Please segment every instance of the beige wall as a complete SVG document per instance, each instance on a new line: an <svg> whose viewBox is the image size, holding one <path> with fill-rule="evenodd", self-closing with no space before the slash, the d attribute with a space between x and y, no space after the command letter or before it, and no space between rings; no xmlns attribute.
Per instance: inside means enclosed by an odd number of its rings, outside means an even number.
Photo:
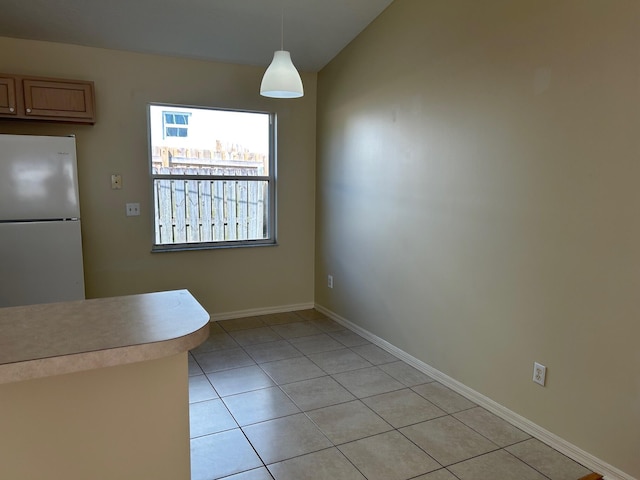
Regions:
<svg viewBox="0 0 640 480"><path fill-rule="evenodd" d="M640 2L629 0L486 0L398 0L319 74L316 239L316 302L623 471L640 478L640 187ZM534 360L548 366L546 389L531 383ZM327 289L326 274L334 274L334 290Z"/></svg>
<svg viewBox="0 0 640 480"><path fill-rule="evenodd" d="M250 67L30 41L0 38L0 71L11 73L93 80L96 88L97 121L94 127L45 123L0 121L0 133L77 134L86 291L90 298L187 287L212 315L242 310L313 302L314 198L316 74L302 74L307 96L301 99L285 101L262 98L258 92L264 67ZM279 246L151 254L152 225L147 140L146 106L150 101L277 112L279 125L278 190L278 230ZM125 217L125 202L141 203L142 216ZM110 190L110 176L114 173L123 174L123 190Z"/></svg>

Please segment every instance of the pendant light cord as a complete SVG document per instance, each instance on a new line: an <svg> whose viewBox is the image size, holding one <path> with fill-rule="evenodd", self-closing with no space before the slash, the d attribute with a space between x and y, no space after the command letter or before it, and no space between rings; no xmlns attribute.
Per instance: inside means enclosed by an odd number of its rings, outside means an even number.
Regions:
<svg viewBox="0 0 640 480"><path fill-rule="evenodd" d="M284 18L283 7L281 10L281 50L284 50Z"/></svg>

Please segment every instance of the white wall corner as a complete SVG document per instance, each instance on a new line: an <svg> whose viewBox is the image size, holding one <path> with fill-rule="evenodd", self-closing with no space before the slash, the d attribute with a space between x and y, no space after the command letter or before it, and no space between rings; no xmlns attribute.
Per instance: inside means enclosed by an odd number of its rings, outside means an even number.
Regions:
<svg viewBox="0 0 640 480"><path fill-rule="evenodd" d="M390 343L320 305L316 304L315 309L323 313L332 319L365 338L374 344L404 361L415 368L515 426L589 469L603 476L605 480L638 480L545 429L478 392L403 351Z"/></svg>

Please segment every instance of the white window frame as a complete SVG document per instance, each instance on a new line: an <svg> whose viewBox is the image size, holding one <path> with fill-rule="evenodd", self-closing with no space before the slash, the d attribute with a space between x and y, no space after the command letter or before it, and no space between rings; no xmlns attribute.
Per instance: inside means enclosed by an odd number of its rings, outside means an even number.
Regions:
<svg viewBox="0 0 640 480"><path fill-rule="evenodd" d="M200 106L166 104L162 103L150 103L147 109L149 157L149 168L152 194L151 209L153 213L152 238L152 252L161 252L195 250L243 247L272 246L277 245L276 165L276 114L272 112L257 111ZM169 175L154 173L153 164L151 125L151 106L192 109L199 109L234 112L265 114L269 116L269 170L268 175L260 176L204 175ZM158 216L155 191L156 181L160 179L185 181L192 180L204 181L243 182L266 182L267 190L265 211L267 215L266 223L267 233L266 238L238 240L194 241L182 243L157 243L157 222ZM163 110L163 134L165 133L164 114ZM180 137L170 137L175 139Z"/></svg>

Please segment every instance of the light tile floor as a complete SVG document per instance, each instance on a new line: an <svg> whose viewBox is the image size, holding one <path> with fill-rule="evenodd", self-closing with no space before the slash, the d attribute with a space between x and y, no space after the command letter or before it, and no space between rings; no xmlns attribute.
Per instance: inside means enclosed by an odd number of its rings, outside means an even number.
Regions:
<svg viewBox="0 0 640 480"><path fill-rule="evenodd" d="M318 312L307 310L212 323L210 339L189 354L192 480L409 480L576 480L590 473L587 469L547 446Z"/></svg>

